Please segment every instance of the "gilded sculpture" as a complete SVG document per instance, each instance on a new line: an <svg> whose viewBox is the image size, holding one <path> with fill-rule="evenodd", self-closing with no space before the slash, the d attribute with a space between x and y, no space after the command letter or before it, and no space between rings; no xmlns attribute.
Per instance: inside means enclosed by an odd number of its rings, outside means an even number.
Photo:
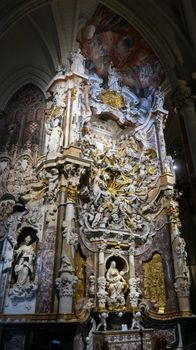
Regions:
<svg viewBox="0 0 196 350"><path fill-rule="evenodd" d="M160 313L164 312L166 301L165 283L163 265L162 259L160 254L156 253L155 253L150 261L146 262L143 263L144 273L144 296L146 299L151 301L158 310Z"/></svg>

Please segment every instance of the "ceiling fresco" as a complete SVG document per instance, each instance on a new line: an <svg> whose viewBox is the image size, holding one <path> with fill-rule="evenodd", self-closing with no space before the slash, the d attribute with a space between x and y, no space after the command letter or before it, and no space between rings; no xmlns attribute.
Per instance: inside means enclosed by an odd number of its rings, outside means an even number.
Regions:
<svg viewBox="0 0 196 350"><path fill-rule="evenodd" d="M83 54L86 58L86 64L90 73L95 73L107 83L108 75L108 71L110 67L115 68L116 72L120 78L120 84L128 87L139 97L146 97L153 93L156 88L161 85L165 77L162 67L158 59L150 47L138 32L123 18L108 8L100 4L91 19L87 21L86 25L82 29L78 38Z"/></svg>

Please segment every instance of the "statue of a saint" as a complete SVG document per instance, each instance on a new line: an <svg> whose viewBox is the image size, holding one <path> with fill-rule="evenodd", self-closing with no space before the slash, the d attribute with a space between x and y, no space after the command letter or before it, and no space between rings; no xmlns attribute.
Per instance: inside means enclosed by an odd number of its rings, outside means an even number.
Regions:
<svg viewBox="0 0 196 350"><path fill-rule="evenodd" d="M47 147L48 153L60 152L60 147L62 144L62 134L61 121L59 117L57 117L46 124L46 131L49 136L48 145Z"/></svg>
<svg viewBox="0 0 196 350"><path fill-rule="evenodd" d="M77 51L72 54L72 60L71 71L76 73L85 74L85 63L84 65L85 59L81 52L80 47Z"/></svg>
<svg viewBox="0 0 196 350"><path fill-rule="evenodd" d="M31 282L33 278L34 263L35 257L35 253L34 249L32 245L32 239L30 235L27 235L24 240L24 242L20 245L18 249L15 250L15 263L14 270L16 278L16 284L20 287L27 287Z"/></svg>
<svg viewBox="0 0 196 350"><path fill-rule="evenodd" d="M115 91L119 92L120 90L119 81L119 77L118 73L114 67L112 67L112 63L110 63L108 70L108 86L109 90Z"/></svg>
<svg viewBox="0 0 196 350"><path fill-rule="evenodd" d="M124 273L123 271L119 272L119 271L116 267L116 262L112 260L109 268L106 274L107 287L109 295L109 299L108 302L109 306L115 307L124 306L125 304L125 297L124 295L126 291L127 287L127 283L123 277Z"/></svg>

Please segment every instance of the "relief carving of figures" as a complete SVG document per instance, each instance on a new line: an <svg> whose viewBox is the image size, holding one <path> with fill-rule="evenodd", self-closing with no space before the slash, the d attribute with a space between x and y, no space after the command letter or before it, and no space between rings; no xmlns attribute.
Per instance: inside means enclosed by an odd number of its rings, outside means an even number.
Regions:
<svg viewBox="0 0 196 350"><path fill-rule="evenodd" d="M98 278L98 290L97 294L98 300L98 305L100 309L106 308L105 307L108 294L108 292L106 290L106 281L105 277L102 276Z"/></svg>
<svg viewBox="0 0 196 350"><path fill-rule="evenodd" d="M48 171L45 176L47 181L47 188L46 197L48 202L51 203L53 202L56 197L58 187L59 173L58 169L54 168L53 168Z"/></svg>
<svg viewBox="0 0 196 350"><path fill-rule="evenodd" d="M0 197L7 192L11 193L17 200L20 195L24 195L30 191L32 186L32 183L36 182L35 165L37 160L35 154L34 156L30 149L26 150L18 149L16 145L9 150L9 153L6 153L6 159L2 153L2 157L0 160Z"/></svg>
<svg viewBox="0 0 196 350"><path fill-rule="evenodd" d="M154 305L156 307L161 311L165 311L164 310L166 303L165 285L164 276L163 265L161 255L157 253L155 253L150 261L148 262L143 263L144 271L144 298L150 300Z"/></svg>
<svg viewBox="0 0 196 350"><path fill-rule="evenodd" d="M142 212L143 207L148 198L148 194L151 189L156 186L156 183L161 173L159 160L154 149L143 149L143 146L137 141L133 135L122 135L116 140L110 140L109 138L97 139L89 127L85 126L83 150L83 155L87 156L86 150L88 150L88 157L92 162L91 172L88 186L81 187L79 221L84 230L107 229L116 229L130 232L140 236L145 240L152 232L152 226L149 219L150 217ZM85 197L85 203L82 202Z"/></svg>
<svg viewBox="0 0 196 350"><path fill-rule="evenodd" d="M108 304L109 308L114 308L123 307L125 304L125 294L127 290L128 286L126 281L123 276L124 276L124 271L119 271L116 266L116 261L112 260L106 274L106 279L107 283L106 286L108 293Z"/></svg>
<svg viewBox="0 0 196 350"><path fill-rule="evenodd" d="M59 272L59 277L56 279L55 284L57 289L59 293L59 297L68 296L72 296L74 291L74 289L78 279L77 278L75 275L75 270L72 265L69 258L65 255L61 257L61 266Z"/></svg>
<svg viewBox="0 0 196 350"><path fill-rule="evenodd" d="M174 262L176 269L176 277L184 277L189 283L190 281L189 270L187 264L187 253L185 249L186 245L185 240L181 237L180 236L175 238L174 244L176 245L175 249Z"/></svg>
<svg viewBox="0 0 196 350"><path fill-rule="evenodd" d="M140 278L136 277L131 277L129 281L130 293L129 291L130 302L132 307L137 307L139 302L141 293L140 284Z"/></svg>
<svg viewBox="0 0 196 350"><path fill-rule="evenodd" d="M70 227L69 226L66 220L64 220L62 224L62 235L64 239L65 237L66 242L71 245L76 246L77 246L78 242L78 235L75 231L74 233L74 228Z"/></svg>

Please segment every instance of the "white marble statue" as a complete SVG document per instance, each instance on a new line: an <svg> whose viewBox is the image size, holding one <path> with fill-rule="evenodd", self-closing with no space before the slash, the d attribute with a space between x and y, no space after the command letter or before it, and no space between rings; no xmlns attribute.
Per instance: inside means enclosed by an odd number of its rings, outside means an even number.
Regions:
<svg viewBox="0 0 196 350"><path fill-rule="evenodd" d="M145 329L141 326L140 322L142 321L142 316L140 311L135 312L137 313L133 312L133 316L131 329L140 329L138 330Z"/></svg>
<svg viewBox="0 0 196 350"><path fill-rule="evenodd" d="M116 263L113 259L113 261L111 261L109 269L107 271L106 275L107 287L109 295L108 302L109 306L121 306L125 305L125 298L124 294L126 287L127 289L127 284L123 276L124 272L123 271L119 272L119 271L116 267Z"/></svg>
<svg viewBox="0 0 196 350"><path fill-rule="evenodd" d="M71 71L77 73L81 74L85 74L85 59L81 52L80 48L72 54L72 58Z"/></svg>
<svg viewBox="0 0 196 350"><path fill-rule="evenodd" d="M16 277L16 284L21 287L25 287L29 285L32 280L33 276L35 253L34 249L32 245L32 240L30 236L31 235L29 235L25 237L24 241L19 248L15 250L15 261L14 270Z"/></svg>
<svg viewBox="0 0 196 350"><path fill-rule="evenodd" d="M109 90L116 91L118 92L120 90L119 81L119 76L115 68L113 66L112 68L112 63L110 63L108 70L108 86Z"/></svg>
<svg viewBox="0 0 196 350"><path fill-rule="evenodd" d="M61 126L61 121L59 117L56 118L49 121L51 122L46 123L45 127L46 129L46 131L49 137L47 148L48 153L52 153L59 152L60 150L60 146L62 146L62 134L63 134Z"/></svg>

